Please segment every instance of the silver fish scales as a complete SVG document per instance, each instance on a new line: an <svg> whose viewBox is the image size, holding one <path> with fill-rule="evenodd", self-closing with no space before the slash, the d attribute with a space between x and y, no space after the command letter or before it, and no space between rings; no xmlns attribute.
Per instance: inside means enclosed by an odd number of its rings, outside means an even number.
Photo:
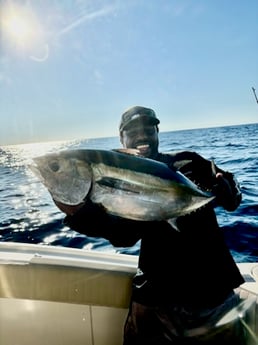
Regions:
<svg viewBox="0 0 258 345"><path fill-rule="evenodd" d="M94 203L102 205L110 214L130 219L146 221L170 220L179 216L188 214L212 201L215 197L207 192L200 189L180 172L172 170L165 164L157 161L137 156L116 150L105 150L79 149L77 150L66 150L33 158L34 164L30 167L36 174L49 191L53 199L66 205L77 205L88 198Z"/></svg>

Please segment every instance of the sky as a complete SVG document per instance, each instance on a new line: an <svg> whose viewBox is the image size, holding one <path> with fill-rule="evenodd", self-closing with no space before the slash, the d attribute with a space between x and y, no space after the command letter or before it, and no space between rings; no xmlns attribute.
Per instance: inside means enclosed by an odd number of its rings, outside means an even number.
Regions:
<svg viewBox="0 0 258 345"><path fill-rule="evenodd" d="M36 142L117 136L121 114L130 106L141 105L154 109L161 122L159 131L171 131L185 129L234 125L258 122L258 104L255 98L256 87L258 91L258 0L42 0L0 0L0 145L9 145Z"/></svg>

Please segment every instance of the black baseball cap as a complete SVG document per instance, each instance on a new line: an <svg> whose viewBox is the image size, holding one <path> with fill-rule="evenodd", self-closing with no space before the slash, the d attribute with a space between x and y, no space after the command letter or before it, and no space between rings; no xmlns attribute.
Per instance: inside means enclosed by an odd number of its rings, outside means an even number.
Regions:
<svg viewBox="0 0 258 345"><path fill-rule="evenodd" d="M122 115L119 127L119 131L121 132L127 128L132 122L136 120L140 120L140 119L152 125L158 125L160 122L158 118L156 117L156 113L152 109L141 106L133 106L125 111Z"/></svg>

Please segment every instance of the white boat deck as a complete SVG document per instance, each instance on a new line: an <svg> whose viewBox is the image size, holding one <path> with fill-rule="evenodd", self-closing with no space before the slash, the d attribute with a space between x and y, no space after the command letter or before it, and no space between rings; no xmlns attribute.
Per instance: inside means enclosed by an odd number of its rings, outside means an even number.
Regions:
<svg viewBox="0 0 258 345"><path fill-rule="evenodd" d="M122 345L123 327L127 312L131 288L131 280L136 270L138 257L134 256L66 248L6 242L0 244L0 344L9 345L72 345ZM258 336L258 263L240 263L239 267L246 281L237 291L243 299L252 296L255 302L252 314L252 328Z"/></svg>

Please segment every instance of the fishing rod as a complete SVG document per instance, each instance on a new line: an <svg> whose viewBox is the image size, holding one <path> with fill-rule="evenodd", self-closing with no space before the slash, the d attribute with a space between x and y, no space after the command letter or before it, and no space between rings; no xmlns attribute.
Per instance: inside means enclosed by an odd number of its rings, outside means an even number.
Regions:
<svg viewBox="0 0 258 345"><path fill-rule="evenodd" d="M258 103L258 99L256 93L256 91L254 87L252 87L253 92L257 103Z"/></svg>

